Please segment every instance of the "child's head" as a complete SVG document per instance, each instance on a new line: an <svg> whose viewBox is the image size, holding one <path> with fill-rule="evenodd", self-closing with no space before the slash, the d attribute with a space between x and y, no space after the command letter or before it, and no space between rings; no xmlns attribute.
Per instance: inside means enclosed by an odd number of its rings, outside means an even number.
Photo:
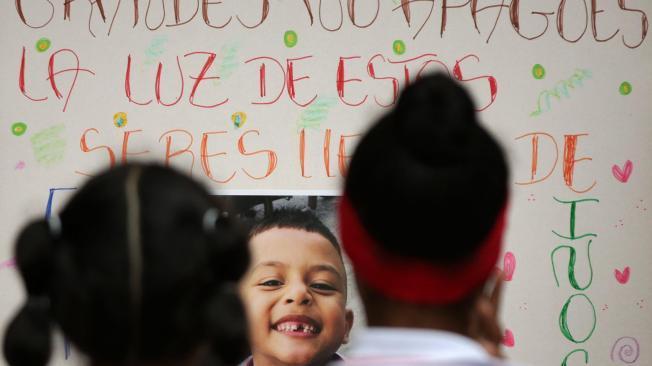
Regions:
<svg viewBox="0 0 652 366"><path fill-rule="evenodd" d="M285 209L274 212L253 227L250 236L250 247L252 258L250 269L241 283L241 292L249 320L251 348L255 366L272 364L293 365L324 364L330 359L342 343L347 341L353 318L352 312L346 309L347 285L346 274L337 240L328 228L312 214L294 209Z"/></svg>
<svg viewBox="0 0 652 366"><path fill-rule="evenodd" d="M373 301L363 299L367 307L373 307L378 299L421 306L442 305L457 309L478 291L489 277L499 254L508 187L508 170L502 150L497 143L478 122L471 98L463 88L445 75L425 76L405 89L396 107L381 118L360 141L349 166L340 213L343 246L350 258L362 289L375 295Z"/></svg>
<svg viewBox="0 0 652 366"><path fill-rule="evenodd" d="M60 328L65 336L94 362L107 364L191 360L203 350L215 345L217 358L234 360L246 346L244 313L233 286L247 268L249 257L244 236L230 219L221 214L221 208L200 185L189 178L166 168L148 165L127 165L111 170L93 178L78 191L59 215L49 220L37 220L26 226L20 235L15 248L16 260L27 291L27 300L7 329L4 348L8 364L37 366L46 364L49 357L50 333L53 326Z"/></svg>

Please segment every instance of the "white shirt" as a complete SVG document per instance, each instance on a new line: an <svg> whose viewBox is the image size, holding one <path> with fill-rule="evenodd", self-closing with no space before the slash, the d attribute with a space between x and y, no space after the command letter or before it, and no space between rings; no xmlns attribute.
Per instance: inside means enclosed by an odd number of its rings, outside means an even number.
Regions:
<svg viewBox="0 0 652 366"><path fill-rule="evenodd" d="M334 365L361 366L371 365L394 366L403 365L462 366L508 366L501 361L492 357L476 342L471 339L455 333L433 330L409 328L398 328L370 327L358 333L346 355L344 355L344 362L339 362Z"/></svg>

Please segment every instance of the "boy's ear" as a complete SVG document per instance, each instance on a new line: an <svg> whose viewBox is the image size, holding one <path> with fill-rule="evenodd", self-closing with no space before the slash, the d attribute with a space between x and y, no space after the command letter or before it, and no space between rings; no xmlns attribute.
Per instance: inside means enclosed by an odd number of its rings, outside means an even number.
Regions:
<svg viewBox="0 0 652 366"><path fill-rule="evenodd" d="M346 344L349 342L349 338L350 332L352 328L354 320L354 314L352 310L350 309L346 309L345 319L346 323L346 325L345 323L346 329L342 343L342 344Z"/></svg>

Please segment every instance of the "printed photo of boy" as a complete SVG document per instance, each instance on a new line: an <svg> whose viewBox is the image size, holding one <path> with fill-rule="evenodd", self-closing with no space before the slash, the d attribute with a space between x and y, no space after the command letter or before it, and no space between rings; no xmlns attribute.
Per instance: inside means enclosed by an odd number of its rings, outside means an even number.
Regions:
<svg viewBox="0 0 652 366"><path fill-rule="evenodd" d="M336 353L341 345L347 343L353 322L353 312L347 308L347 276L338 240L329 228L315 214L320 213L327 219L332 215L336 197L235 197L231 198L241 217L251 222L249 241L252 258L249 269L240 285L240 292L248 315L251 356L240 365L324 365L342 358ZM257 203L257 208L247 208L243 202Z"/></svg>

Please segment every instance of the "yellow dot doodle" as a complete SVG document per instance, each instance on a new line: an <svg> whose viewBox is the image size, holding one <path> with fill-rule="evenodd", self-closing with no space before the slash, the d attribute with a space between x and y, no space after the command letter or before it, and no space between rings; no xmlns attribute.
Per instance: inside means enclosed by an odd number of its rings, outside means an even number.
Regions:
<svg viewBox="0 0 652 366"><path fill-rule="evenodd" d="M232 114L231 118L233 122L235 127L238 128L242 127L246 121L247 117L246 113L242 112L236 112Z"/></svg>
<svg viewBox="0 0 652 366"><path fill-rule="evenodd" d="M119 128L126 126L127 122L127 117L126 113L122 112L117 112L113 117L113 121L115 126Z"/></svg>

